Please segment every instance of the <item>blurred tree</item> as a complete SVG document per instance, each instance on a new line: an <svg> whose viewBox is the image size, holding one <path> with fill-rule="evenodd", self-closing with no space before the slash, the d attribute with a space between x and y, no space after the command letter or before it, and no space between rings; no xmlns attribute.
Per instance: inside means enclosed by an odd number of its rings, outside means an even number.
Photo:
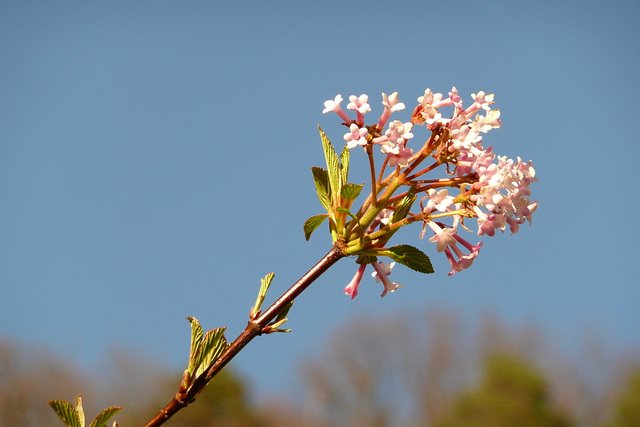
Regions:
<svg viewBox="0 0 640 427"><path fill-rule="evenodd" d="M516 330L491 317L485 317L482 322L475 322L471 325L463 325L459 316L439 310L429 310L426 317L416 317L406 314L390 317L360 318L339 331L326 344L326 351L307 361L304 370L307 386L305 400L298 405L313 423L304 423L315 427L334 426L435 426L451 420L461 421L453 416L457 406L490 405L512 405L514 414L521 414L532 422L517 424L523 419L517 419L514 425L535 426L568 426L572 424L566 415L574 412L556 406L557 384L549 383L518 355L524 355L546 369L556 365L559 359L547 351L548 347L536 329L530 325ZM460 391L471 385L481 361L486 361L486 378L475 392L466 393L464 398L460 397ZM508 355L513 358L499 362L497 354ZM466 425L481 425L471 421ZM486 410L493 411L497 409L489 406ZM572 379L563 376L562 381Z"/></svg>
<svg viewBox="0 0 640 427"><path fill-rule="evenodd" d="M26 427L63 426L62 422L46 402L53 399L63 399L74 403L77 393L82 393L87 418L91 419L104 407L116 405L124 408L114 419L122 426L139 426L147 422L175 393L180 383L181 376L174 373L167 374L167 369L145 358L135 356L124 350L117 351L108 362L111 367L107 375L88 375L62 361L46 350L0 339L0 427ZM260 413L251 404L245 382L231 369L225 368L188 409L178 414L170 423L175 427L244 427L263 426Z"/></svg>
<svg viewBox="0 0 640 427"><path fill-rule="evenodd" d="M624 388L617 397L614 408L611 420L604 427L635 427L640 426L640 369L637 368L629 375Z"/></svg>
<svg viewBox="0 0 640 427"><path fill-rule="evenodd" d="M198 397L196 401L190 405L188 409L176 415L171 424L177 427L241 427L262 426L261 417L249 402L247 388L244 382L232 370L226 369L220 372ZM179 384L179 377L173 384Z"/></svg>
<svg viewBox="0 0 640 427"><path fill-rule="evenodd" d="M182 375L166 369L162 364L132 353L126 349L116 349L109 357L108 379L101 383L109 385L108 392L112 403L123 407L116 420L123 426L143 425L150 419L171 399L178 389ZM189 407L179 413L170 420L169 424L174 427L248 427L261 425L259 412L252 405L246 383L229 365L212 381Z"/></svg>
<svg viewBox="0 0 640 427"><path fill-rule="evenodd" d="M87 396L93 396L89 383L76 373L72 367L42 348L30 347L0 338L0 427L34 427L62 425L58 417L52 409L47 405L47 401L54 399L64 399L73 402L78 392L83 392ZM95 415L92 411L95 406L90 406L88 413Z"/></svg>
<svg viewBox="0 0 640 427"><path fill-rule="evenodd" d="M498 427L502 426L543 427L563 427L572 425L568 418L551 404L548 394L546 381L533 367L520 358L509 354L503 353L488 357L485 364L482 381L475 390L463 393L455 402L449 414L436 423L436 427Z"/></svg>

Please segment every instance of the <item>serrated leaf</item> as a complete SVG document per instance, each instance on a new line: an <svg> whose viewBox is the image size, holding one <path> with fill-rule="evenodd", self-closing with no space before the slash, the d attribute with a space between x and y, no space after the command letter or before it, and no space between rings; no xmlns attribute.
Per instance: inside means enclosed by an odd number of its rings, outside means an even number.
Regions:
<svg viewBox="0 0 640 427"><path fill-rule="evenodd" d="M221 327L209 331L204 335L201 346L199 349L200 356L199 358L200 362L196 371L196 377L202 374L222 353L228 345L224 333L227 328Z"/></svg>
<svg viewBox="0 0 640 427"><path fill-rule="evenodd" d="M347 183L348 181L348 177L350 162L350 152L349 148L345 145L341 154L340 159L341 170L342 174L341 179L342 179L342 183Z"/></svg>
<svg viewBox="0 0 640 427"><path fill-rule="evenodd" d="M312 173L317 194L321 204L328 211L330 211L332 205L331 190L329 182L329 178L327 170L317 167L312 167Z"/></svg>
<svg viewBox="0 0 640 427"><path fill-rule="evenodd" d="M191 327L191 333L190 356L189 358L188 373L193 374L199 363L198 357L198 350L201 344L204 335L203 330L200 324L198 319L193 317L186 317L190 321Z"/></svg>
<svg viewBox="0 0 640 427"><path fill-rule="evenodd" d="M261 281L261 285L259 289L259 292L254 305L251 310L250 315L251 313L251 319L254 319L254 317L259 311L273 279L275 277L275 273L272 272L267 274Z"/></svg>
<svg viewBox="0 0 640 427"><path fill-rule="evenodd" d="M96 416L92 422L89 427L106 427L107 421L111 418L118 412L121 410L121 407L114 406L112 407L108 407L103 410Z"/></svg>
<svg viewBox="0 0 640 427"><path fill-rule="evenodd" d="M364 184L360 185L351 183L347 183L342 187L341 192L341 197L346 200L352 201L356 199L359 195L364 185Z"/></svg>
<svg viewBox="0 0 640 427"><path fill-rule="evenodd" d="M338 157L333 146L328 138L319 126L320 134L326 161L330 188L333 205L336 205L337 197L339 191L342 185L342 173Z"/></svg>
<svg viewBox="0 0 640 427"><path fill-rule="evenodd" d="M305 235L305 239L308 241L311 235L316 228L321 225L324 220L328 217L328 214L322 214L316 215L311 217L306 220L303 227Z"/></svg>
<svg viewBox="0 0 640 427"><path fill-rule="evenodd" d="M405 218L408 214L410 210L412 205L416 201L416 196L411 189L407 194L396 206L394 212L390 221L391 224L401 220Z"/></svg>
<svg viewBox="0 0 640 427"><path fill-rule="evenodd" d="M275 273L271 272L273 273L269 273L262 279L261 280L260 295L266 295L267 292L275 275Z"/></svg>
<svg viewBox="0 0 640 427"><path fill-rule="evenodd" d="M421 273L433 273L434 269L428 256L418 249L409 245L399 245L386 249L389 253L388 256L395 261Z"/></svg>
<svg viewBox="0 0 640 427"><path fill-rule="evenodd" d="M82 427L82 423L78 412L74 406L70 403L66 401L62 400L53 400L48 402L48 403L56 413L60 417L67 427Z"/></svg>

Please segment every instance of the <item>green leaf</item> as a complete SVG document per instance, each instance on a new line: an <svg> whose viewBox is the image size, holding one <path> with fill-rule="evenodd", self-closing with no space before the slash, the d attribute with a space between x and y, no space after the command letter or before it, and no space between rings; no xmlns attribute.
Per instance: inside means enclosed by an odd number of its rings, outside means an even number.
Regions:
<svg viewBox="0 0 640 427"><path fill-rule="evenodd" d="M332 201L331 194L331 190L329 182L329 176L327 170L317 167L312 167L312 172L317 194L321 204L327 211L331 211Z"/></svg>
<svg viewBox="0 0 640 427"><path fill-rule="evenodd" d="M107 421L111 418L118 412L121 410L121 407L114 406L106 408L97 415L92 422L89 427L105 427Z"/></svg>
<svg viewBox="0 0 640 427"><path fill-rule="evenodd" d="M351 183L347 183L342 187L341 192L341 197L346 200L352 201L356 199L360 193L364 185L365 184L359 185Z"/></svg>
<svg viewBox="0 0 640 427"><path fill-rule="evenodd" d="M409 245L399 245L387 249L388 254L384 253L395 261L421 273L433 273L434 269L428 256L418 249Z"/></svg>
<svg viewBox="0 0 640 427"><path fill-rule="evenodd" d="M341 178L343 184L348 182L348 177L350 161L350 152L349 148L345 145L341 154L340 158L341 170L342 174Z"/></svg>
<svg viewBox="0 0 640 427"><path fill-rule="evenodd" d="M190 355L188 368L188 372L193 375L195 370L199 364L198 355L198 350L201 344L203 337L203 330L197 318L191 317L187 317L191 324L191 336Z"/></svg>
<svg viewBox="0 0 640 427"><path fill-rule="evenodd" d="M278 322L283 319L285 319L293 305L294 301L290 301L278 314L275 320L274 319L274 323Z"/></svg>
<svg viewBox="0 0 640 427"><path fill-rule="evenodd" d="M345 207L338 207L335 209L337 212L341 212L346 214L357 221L358 219L356 216Z"/></svg>
<svg viewBox="0 0 640 427"><path fill-rule="evenodd" d="M227 328L221 327L209 331L203 336L201 347L199 348L200 356L199 358L200 362L196 371L196 378L213 364L213 363L222 353L228 346L224 333Z"/></svg>
<svg viewBox="0 0 640 427"><path fill-rule="evenodd" d="M416 198L412 188L403 199L397 204L389 224L392 224L405 218L408 214L413 203L415 202Z"/></svg>
<svg viewBox="0 0 640 427"><path fill-rule="evenodd" d="M79 413L74 406L70 403L66 401L62 400L53 400L48 402L48 403L56 413L60 417L67 427L83 427L84 423L81 419Z"/></svg>
<svg viewBox="0 0 640 427"><path fill-rule="evenodd" d="M265 298L271 283L275 275L276 274L272 272L267 274L261 281L261 285L259 291L256 301L250 312L250 318L254 320L260 310L262 304Z"/></svg>
<svg viewBox="0 0 640 427"><path fill-rule="evenodd" d="M273 273L269 273L262 279L261 280L260 295L265 296L270 286L272 281L275 276L275 273L271 272Z"/></svg>
<svg viewBox="0 0 640 427"><path fill-rule="evenodd" d="M85 416L82 404L82 395L78 394L75 401L75 409L78 415L80 421L80 425L81 427L85 427Z"/></svg>
<svg viewBox="0 0 640 427"><path fill-rule="evenodd" d="M319 126L320 134L326 161L330 188L331 192L331 200L333 201L333 205L336 205L337 197L342 185L342 172L338 157L333 146L328 138Z"/></svg>
<svg viewBox="0 0 640 427"><path fill-rule="evenodd" d="M308 241L311 235L316 228L321 225L324 220L328 217L328 214L322 214L316 215L311 217L306 220L303 227L305 235L305 239Z"/></svg>

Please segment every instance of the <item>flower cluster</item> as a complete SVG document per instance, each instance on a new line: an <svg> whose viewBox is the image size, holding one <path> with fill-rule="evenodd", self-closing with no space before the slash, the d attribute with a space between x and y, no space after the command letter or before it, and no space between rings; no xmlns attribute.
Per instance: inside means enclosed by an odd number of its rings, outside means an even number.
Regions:
<svg viewBox="0 0 640 427"><path fill-rule="evenodd" d="M368 263L374 267L373 277L384 285L382 296L401 287L388 278L395 263L377 261L377 256L385 256L421 272L433 272L429 258L417 249L407 245L388 247L387 242L399 228L415 222L422 222L421 239L429 229L437 251L444 253L451 266L450 275L470 267L478 255L482 243L472 244L459 235L460 228L471 232L464 220L477 219L477 236L493 236L496 230L503 232L507 226L512 234L518 231L520 223L529 222L538 204L530 200L532 182L537 181L532 163L494 155L492 147L483 148L483 134L501 126L500 110L491 108L495 96L481 91L471 96L473 102L465 108L455 86L446 96L428 89L419 97L409 121L391 120L391 115L405 109L405 104L399 101L398 94L382 95L383 114L369 126L364 117L371 110L367 95L350 95L347 110L355 110L355 120L341 108L342 96L326 101L323 113L335 112L349 131L343 136L347 144L340 159L344 164L340 165L326 136L322 133L329 171L314 172L318 194L328 213L310 218L304 226L308 236L325 218L329 218L333 239L344 243L348 255L357 255L360 267L344 291L354 298ZM362 186L346 183L349 157L347 151L360 146L368 156L371 170L371 192L356 214L350 211L351 205ZM431 134L421 147L413 143L416 127L423 127ZM373 146L378 146L384 159L379 171L375 166ZM443 173L437 178L427 179L426 175L441 167ZM452 107L453 113L446 118L441 111L446 107ZM419 196L419 211L410 211Z"/></svg>

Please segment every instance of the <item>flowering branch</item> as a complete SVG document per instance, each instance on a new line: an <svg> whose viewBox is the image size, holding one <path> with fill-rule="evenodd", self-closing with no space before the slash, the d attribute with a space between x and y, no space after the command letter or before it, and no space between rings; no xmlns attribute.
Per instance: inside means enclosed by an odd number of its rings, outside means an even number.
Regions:
<svg viewBox="0 0 640 427"><path fill-rule="evenodd" d="M496 230L504 231L508 225L512 234L518 231L520 224L529 221L538 204L530 200L530 184L537 181L532 163L494 155L492 147L482 147L483 134L501 126L499 109L491 110L494 96L480 92L471 95L474 103L465 108L455 86L447 96L427 90L418 99L409 121L390 120L391 115L406 109L396 94L382 94L383 113L375 123L367 126L364 116L371 110L367 95L350 95L347 110L356 111L354 120L341 108L342 95L326 102L323 113L335 112L349 130L344 136L346 144L339 156L325 133L319 129L327 168L311 167L318 198L326 213L315 215L305 221L303 228L306 240L326 220L332 242L331 250L263 313L261 307L274 275L270 273L263 280L246 328L230 345L224 336L225 327L204 332L197 319L191 317L191 341L189 362L178 391L173 398L145 427L157 427L192 402L217 373L256 336L290 330L281 328L294 301L310 284L344 256L356 256L357 271L343 291L353 299L356 295L368 264L373 267L372 277L384 286L381 297L403 286L390 280L389 276L396 262L426 275L434 272L430 258L418 248L405 244L390 246L389 241L400 228L417 223L422 223L420 239L427 233L437 252L443 252L451 266L450 276L470 267L479 254L482 243L472 244L459 235L459 229L471 232L465 221L477 220L477 236L493 236ZM352 206L365 186L348 182L351 150L361 146L367 155L370 172L370 192L356 213L352 213ZM71 427L83 413L80 406L55 401L54 408ZM426 127L428 138L415 153L408 143L415 138L414 128ZM384 157L380 171L376 170L375 145ZM114 414L115 408L108 408L98 416L99 421ZM441 110L452 106L452 115L444 119ZM441 176L425 179L441 167L444 171ZM388 257L392 262L379 261L378 257Z"/></svg>
<svg viewBox="0 0 640 427"><path fill-rule="evenodd" d="M375 270L372 275L384 284L383 296L401 287L387 278L396 262L426 274L434 272L430 260L421 250L408 245L387 247L387 243L398 229L416 222L423 223L420 239L430 229L434 234L428 241L436 243L436 250L444 253L451 266L450 275L470 267L478 255L482 243L472 244L458 234L458 227L470 231L464 220L477 218L477 236L493 236L496 230L505 231L507 224L512 234L518 231L520 223L531 220L531 215L537 208L537 202L530 202L530 183L537 181L532 164L496 156L491 147L485 149L482 145L483 134L501 126L499 109L491 110L494 96L480 92L471 95L473 103L465 109L455 86L447 98L428 89L420 96L409 122L389 121L392 114L406 108L395 93L389 96L382 94L384 110L378 121L371 125L366 124L365 113L371 111L367 95L349 97L348 110L356 110L356 119L351 119L340 106L342 95L325 102L324 113L335 112L350 130L343 136L347 143L339 161L326 135L320 129L328 170L314 171L318 196L327 213L309 218L305 224L305 234L308 239L313 231L327 217L333 240L342 239L347 246L346 255L357 255L359 267L353 279L345 288L345 294L355 297L366 265L371 264ZM353 199L341 197L346 181L328 180L326 176L342 177L348 169L348 150L362 146L369 160L371 178L371 192L355 215L349 212ZM417 126L424 126L431 135L417 152L408 146ZM377 180L372 149L377 145L385 158ZM445 177L424 180L425 175L433 172L441 166L445 167ZM445 118L440 110L453 106L452 116ZM395 263L387 264L377 260L377 256L387 256ZM419 196L420 211L410 211ZM352 219L345 224L341 215L347 212ZM393 169L384 177L387 166ZM449 224L441 221L451 219Z"/></svg>

